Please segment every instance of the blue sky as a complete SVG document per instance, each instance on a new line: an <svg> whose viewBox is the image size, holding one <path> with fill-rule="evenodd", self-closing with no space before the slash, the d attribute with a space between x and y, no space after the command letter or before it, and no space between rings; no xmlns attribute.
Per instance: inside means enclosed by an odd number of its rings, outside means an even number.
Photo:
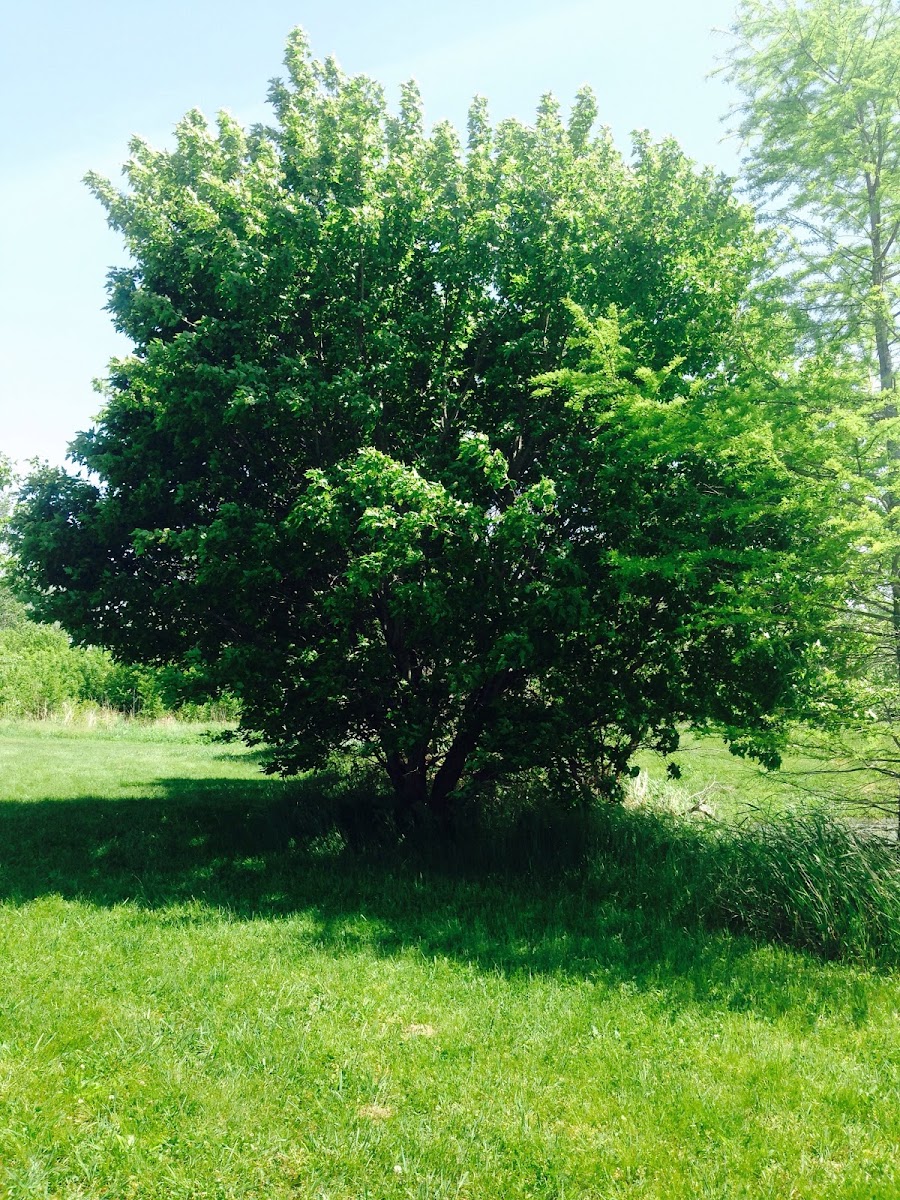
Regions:
<svg viewBox="0 0 900 1200"><path fill-rule="evenodd" d="M89 425L100 403L91 386L111 355L127 351L104 313L106 270L125 259L120 244L80 180L88 168L116 177L132 133L165 145L176 121L192 106L211 114L225 107L246 123L266 118L266 82L280 72L284 37L295 24L306 28L317 56L334 53L346 71L367 73L384 83L391 97L404 79L419 80L429 121L447 118L462 126L473 93L487 95L492 116L530 118L541 94L550 90L566 105L584 82L597 92L602 119L624 148L633 128L676 136L691 156L733 174L738 171L738 148L720 122L733 98L723 80L706 78L728 42L712 31L731 25L734 0L444 0L385 0L377 5L355 0L258 0L253 4L231 0L92 0L19 3L2 0L4 33L0 50L0 100L5 118L0 148L0 450L21 462L35 456L61 463L74 432Z"/></svg>

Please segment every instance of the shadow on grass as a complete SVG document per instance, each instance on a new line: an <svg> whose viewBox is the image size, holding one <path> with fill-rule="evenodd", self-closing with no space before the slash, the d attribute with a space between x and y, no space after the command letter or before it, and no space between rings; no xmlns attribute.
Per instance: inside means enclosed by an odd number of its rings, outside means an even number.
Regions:
<svg viewBox="0 0 900 1200"><path fill-rule="evenodd" d="M17 904L51 894L107 907L127 903L153 910L195 902L178 920L285 918L302 911L314 920L314 941L344 953L364 946L385 956L411 950L471 963L474 968L509 974L559 974L659 992L661 1006L677 1008L689 1003L752 1011L762 1018L777 1018L789 1011L813 1022L823 1012L859 1014L859 999L845 974L826 971L812 956L762 953L749 939L710 931L696 889L690 836L680 841L652 814L631 814L610 832L580 816L524 824L468 840L461 834L449 843L433 837L392 841L367 819L363 833L357 812L332 793L319 798L310 782L167 779L154 784L165 791L162 799L3 802L0 807L0 899Z"/></svg>

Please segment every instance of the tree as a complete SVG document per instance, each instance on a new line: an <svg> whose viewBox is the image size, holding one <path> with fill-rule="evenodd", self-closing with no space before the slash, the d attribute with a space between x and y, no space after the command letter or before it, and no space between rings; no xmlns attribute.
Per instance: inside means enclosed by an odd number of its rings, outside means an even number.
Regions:
<svg viewBox="0 0 900 1200"><path fill-rule="evenodd" d="M416 88L407 85L394 116L374 82L313 61L299 31L287 45L288 80L271 86L276 125L245 132L225 114L213 133L196 111L184 117L171 153L134 141L124 192L94 175L89 180L134 260L109 276L110 311L135 353L111 364L98 426L76 438L70 453L85 472L38 471L24 489L13 533L21 578L41 615L60 620L73 635L141 661L198 664L242 698L244 732L269 744L271 770L298 771L350 746L381 759L402 807L426 803L441 812L465 785L531 766L557 771L612 796L638 746L676 747L680 722L721 727L734 748L774 763L783 723L811 705L823 618L840 539L822 538L822 510L785 468L767 410L768 394L741 358L749 283L763 252L750 212L733 199L727 180L694 168L674 143L637 137L631 164L616 151L587 90L579 94L567 123L546 97L531 128L511 120L491 129L483 100L472 104L466 150L446 123L426 135Z"/></svg>
<svg viewBox="0 0 900 1200"><path fill-rule="evenodd" d="M0 537L4 537L9 520L12 506L11 488L13 481L12 465L8 457L0 453Z"/></svg>
<svg viewBox="0 0 900 1200"><path fill-rule="evenodd" d="M25 607L11 592L6 581L6 561L5 542L6 532L12 508L12 492L13 474L12 465L8 457L0 453L0 631L21 624L25 619Z"/></svg>
<svg viewBox="0 0 900 1200"><path fill-rule="evenodd" d="M813 343L834 360L850 358L863 368L862 378L847 383L842 416L832 425L846 433L842 446L836 443L832 469L848 503L856 506L860 549L848 580L851 603L838 618L855 626L862 721L854 736L868 767L897 782L900 706L900 447L895 372L900 306L900 13L895 0L742 0L727 69L742 93L738 129L748 147L744 165L755 196L787 233L784 276L805 313Z"/></svg>
<svg viewBox="0 0 900 1200"><path fill-rule="evenodd" d="M749 148L744 163L752 190L796 234L791 249L802 297L831 342L853 344L874 367L882 391L893 389L900 303L900 10L894 0L741 0L729 61L729 75L743 93L738 130Z"/></svg>

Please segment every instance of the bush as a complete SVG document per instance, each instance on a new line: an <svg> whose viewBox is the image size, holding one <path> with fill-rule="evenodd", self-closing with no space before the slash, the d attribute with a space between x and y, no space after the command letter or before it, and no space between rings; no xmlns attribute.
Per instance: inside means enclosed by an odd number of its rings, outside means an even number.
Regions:
<svg viewBox="0 0 900 1200"><path fill-rule="evenodd" d="M133 716L156 718L172 714L188 720L234 720L238 715L238 702L230 695L211 695L200 676L188 671L117 663L105 649L73 646L65 632L57 626L39 625L24 619L0 629L0 716L40 718L82 706L97 706Z"/></svg>
<svg viewBox="0 0 900 1200"><path fill-rule="evenodd" d="M43 717L67 703L80 700L88 677L99 673L100 665L88 652L75 650L64 633L58 628L25 623L0 630L0 712L8 716Z"/></svg>

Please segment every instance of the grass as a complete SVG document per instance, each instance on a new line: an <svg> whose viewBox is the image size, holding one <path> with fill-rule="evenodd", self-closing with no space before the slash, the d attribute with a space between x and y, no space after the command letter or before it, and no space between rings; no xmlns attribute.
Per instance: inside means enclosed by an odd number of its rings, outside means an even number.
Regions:
<svg viewBox="0 0 900 1200"><path fill-rule="evenodd" d="M677 801L702 802L728 821L746 815L750 810L773 816L795 808L798 804L825 799L833 807L851 817L875 819L896 814L896 800L890 797L891 785L874 771L835 769L839 767L860 766L826 757L823 746L818 753L802 740L788 748L780 770L770 772L750 760L731 755L719 740L686 732L682 738L681 747L672 758L682 772L680 784L671 791ZM665 795L669 790L664 764L658 755L646 752L637 757L643 773L652 790Z"/></svg>
<svg viewBox="0 0 900 1200"><path fill-rule="evenodd" d="M604 860L589 870L560 852L546 871L527 869L533 843L523 833L516 846L456 847L446 856L405 848L377 855L334 833L327 794L318 817L312 785L261 779L245 751L200 741L196 729L135 727L93 731L8 723L0 726L0 956L0 1195L11 1200L202 1200L344 1200L348 1198L732 1198L893 1200L900 1192L900 983L892 972L828 961L765 941L707 928L682 900L692 845L643 812L627 813L607 828Z"/></svg>

